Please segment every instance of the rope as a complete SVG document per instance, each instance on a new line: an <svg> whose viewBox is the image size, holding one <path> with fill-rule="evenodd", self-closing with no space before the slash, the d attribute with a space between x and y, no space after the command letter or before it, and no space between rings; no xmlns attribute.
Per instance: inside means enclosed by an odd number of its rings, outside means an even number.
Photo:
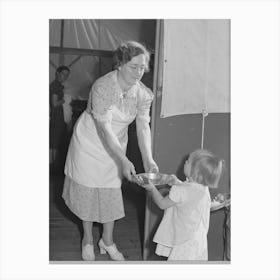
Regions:
<svg viewBox="0 0 280 280"><path fill-rule="evenodd" d="M208 52L208 26L207 21L204 21L205 25L205 75L204 94L204 106L207 107L207 96L208 82L208 78L209 72L208 74L209 69ZM208 114L205 108L202 111L202 118L203 116L202 123L202 128L201 145L201 149L203 149L204 145L204 136L205 118Z"/></svg>
<svg viewBox="0 0 280 280"><path fill-rule="evenodd" d="M202 111L202 129L201 144L201 149L203 149L204 143L204 135L205 119L207 115L208 117L208 114L206 110L204 108Z"/></svg>

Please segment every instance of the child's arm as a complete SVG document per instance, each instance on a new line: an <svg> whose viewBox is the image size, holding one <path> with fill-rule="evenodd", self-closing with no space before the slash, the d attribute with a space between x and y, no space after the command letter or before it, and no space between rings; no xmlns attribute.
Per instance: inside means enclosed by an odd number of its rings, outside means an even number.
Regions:
<svg viewBox="0 0 280 280"><path fill-rule="evenodd" d="M153 185L150 181L149 184L144 186L144 188L152 193L152 196L154 201L160 209L164 209L163 210L172 206L176 204L176 203L169 198L169 196L167 196L163 197L162 195L154 185Z"/></svg>
<svg viewBox="0 0 280 280"><path fill-rule="evenodd" d="M179 185L184 183L175 176L177 175L168 175L169 177L167 181L167 184L171 186L174 185Z"/></svg>

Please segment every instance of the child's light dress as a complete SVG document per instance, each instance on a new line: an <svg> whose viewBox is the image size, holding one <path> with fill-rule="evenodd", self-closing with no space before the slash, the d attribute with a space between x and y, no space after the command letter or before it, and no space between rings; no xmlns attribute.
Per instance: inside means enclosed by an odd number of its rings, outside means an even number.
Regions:
<svg viewBox="0 0 280 280"><path fill-rule="evenodd" d="M184 182L182 185L175 185L170 189L169 198L177 204L165 210L163 218L155 235L153 241L157 243L156 254L159 255L168 257L168 260L208 260L207 239L207 235L209 227L211 200L208 187L195 183Z"/></svg>

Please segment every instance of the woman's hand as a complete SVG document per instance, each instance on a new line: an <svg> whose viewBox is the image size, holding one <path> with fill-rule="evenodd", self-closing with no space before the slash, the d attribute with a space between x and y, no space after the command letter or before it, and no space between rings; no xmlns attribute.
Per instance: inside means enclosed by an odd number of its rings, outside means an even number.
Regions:
<svg viewBox="0 0 280 280"><path fill-rule="evenodd" d="M144 161L143 165L144 163L144 166L145 172L150 173L158 173L159 171L159 169L155 161L154 160L150 160L148 161Z"/></svg>
<svg viewBox="0 0 280 280"><path fill-rule="evenodd" d="M109 148L119 161L121 168L122 175L130 181L131 181L132 177L131 174L136 174L134 166L125 155L125 153L120 143L118 138L114 132L112 128L111 122L107 121L101 121L95 120L96 124L96 126L101 136L103 141L107 144Z"/></svg>
<svg viewBox="0 0 280 280"><path fill-rule="evenodd" d="M122 164L122 172L123 176L129 180L130 182L132 179L132 174L134 175L136 174L134 165L133 164L126 156L121 162Z"/></svg>
<svg viewBox="0 0 280 280"><path fill-rule="evenodd" d="M149 183L142 186L148 191L152 191L155 187L154 183L153 185L152 183L149 179L148 182Z"/></svg>

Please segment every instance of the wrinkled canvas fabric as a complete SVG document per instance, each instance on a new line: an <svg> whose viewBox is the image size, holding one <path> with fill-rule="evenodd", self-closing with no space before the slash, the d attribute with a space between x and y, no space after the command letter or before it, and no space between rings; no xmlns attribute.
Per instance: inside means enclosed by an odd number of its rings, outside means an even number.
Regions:
<svg viewBox="0 0 280 280"><path fill-rule="evenodd" d="M202 109L208 112L224 113L230 111L230 90L229 86L230 72L230 29L229 20L164 20L164 54L163 77L163 87L162 96L161 117L166 117L184 114L202 113Z"/></svg>

